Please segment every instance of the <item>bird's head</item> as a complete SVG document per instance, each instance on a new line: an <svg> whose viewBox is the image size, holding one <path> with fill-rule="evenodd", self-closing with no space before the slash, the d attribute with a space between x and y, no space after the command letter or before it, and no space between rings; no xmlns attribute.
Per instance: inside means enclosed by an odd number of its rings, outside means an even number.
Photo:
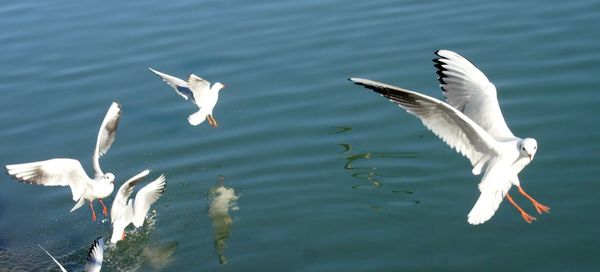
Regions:
<svg viewBox="0 0 600 272"><path fill-rule="evenodd" d="M114 174L110 173L107 173L102 176L102 180L104 181L112 184L114 182L115 178Z"/></svg>
<svg viewBox="0 0 600 272"><path fill-rule="evenodd" d="M537 150L537 142L535 139L531 138L525 138L518 143L519 153L520 151L521 156L526 157L530 159L530 161L533 160Z"/></svg>
<svg viewBox="0 0 600 272"><path fill-rule="evenodd" d="M227 86L225 86L225 85L219 82L215 82L217 83L213 84L212 89L218 92L219 91Z"/></svg>

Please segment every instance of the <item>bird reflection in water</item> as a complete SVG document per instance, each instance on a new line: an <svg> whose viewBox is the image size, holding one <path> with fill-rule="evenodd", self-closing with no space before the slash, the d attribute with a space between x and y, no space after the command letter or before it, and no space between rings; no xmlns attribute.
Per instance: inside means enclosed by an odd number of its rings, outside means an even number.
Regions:
<svg viewBox="0 0 600 272"><path fill-rule="evenodd" d="M239 209L236 202L239 196L236 195L234 189L229 187L224 187L224 176L220 175L218 185L210 190L209 197L209 215L210 215L214 231L214 242L215 250L221 264L225 264L229 261L224 252L227 245L226 242L230 234L233 221L229 213L229 209L235 210Z"/></svg>

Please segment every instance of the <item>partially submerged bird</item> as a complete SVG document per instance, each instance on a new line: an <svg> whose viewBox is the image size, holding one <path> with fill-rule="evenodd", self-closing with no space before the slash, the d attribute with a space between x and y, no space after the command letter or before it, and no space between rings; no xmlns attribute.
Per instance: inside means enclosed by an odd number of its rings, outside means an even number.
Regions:
<svg viewBox="0 0 600 272"><path fill-rule="evenodd" d="M380 94L420 119L424 125L451 147L468 158L473 166L472 172L475 176L483 173L479 187L481 195L468 215L468 222L475 225L484 223L492 217L505 196L512 205L519 211L526 222L530 223L535 219L515 203L509 193L511 186L515 185L521 194L530 200L539 214L549 212L550 208L539 203L525 192L520 185L518 173L531 162L537 152L537 141L532 138L521 139L515 136L507 126L498 103L495 86L488 80L486 76L469 61L455 52L447 50L439 50L434 53L440 58L434 59L440 85L446 98L447 103L426 95L383 83L361 78L349 78L355 83L370 89Z"/></svg>
<svg viewBox="0 0 600 272"><path fill-rule="evenodd" d="M71 210L71 212L81 207L88 199L92 213L92 221L97 220L92 201L98 198L103 207L103 214L107 216L107 209L101 199L110 195L114 188L114 182L115 176L111 173L105 173L100 169L99 158L106 153L114 141L116 132L121 115L121 110L118 102L113 102L110 106L102 123L97 137L97 141L93 156L93 166L95 173L93 178L88 177L80 162L78 160L66 158L59 158L42 161L20 164L6 165L6 169L9 175L18 180L27 183L48 186L70 186L73 196L73 200L77 202Z"/></svg>
<svg viewBox="0 0 600 272"><path fill-rule="evenodd" d="M164 193L166 185L166 178L164 174L142 188L135 196L135 200L129 199L135 186L151 172L147 168L124 183L119 189L111 207L111 220L113 224L113 230L111 239L111 243L114 243L125 238L125 229L131 222L137 228L141 227L149 210L151 205L157 201L160 196Z"/></svg>
<svg viewBox="0 0 600 272"><path fill-rule="evenodd" d="M189 116L188 120L191 125L195 126L201 124L206 119L210 125L216 128L218 124L216 120L213 116L213 110L218 100L219 91L225 87L225 85L219 82L217 82L210 86L210 82L191 73L187 81L168 75L150 68L149 69L161 78L168 84L175 89L176 92L185 99L191 101L199 107L199 111Z"/></svg>
<svg viewBox="0 0 600 272"><path fill-rule="evenodd" d="M103 237L98 237L93 243L88 252L87 261L85 265L85 272L99 272L101 269L103 260L104 242ZM48 255L52 258L52 259L59 267L63 272L68 272L45 248L38 244L39 247Z"/></svg>

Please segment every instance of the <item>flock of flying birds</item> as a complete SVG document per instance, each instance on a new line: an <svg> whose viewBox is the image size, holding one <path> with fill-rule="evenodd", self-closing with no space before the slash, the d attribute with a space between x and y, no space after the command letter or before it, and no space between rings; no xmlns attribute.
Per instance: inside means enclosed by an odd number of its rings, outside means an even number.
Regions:
<svg viewBox="0 0 600 272"><path fill-rule="evenodd" d="M492 217L505 197L518 211L526 222L531 223L535 218L523 210L510 196L509 191L513 184L523 196L531 202L539 214L550 212L550 208L541 204L526 193L520 185L519 172L533 160L537 150L537 141L532 138L521 139L512 133L505 122L497 100L496 88L478 68L459 54L448 50L438 50L434 61L441 87L447 103L423 94L367 79L353 78L348 79L378 93L420 119L425 126L452 148L470 160L473 174L482 176L479 186L480 196L466 218L469 223L475 225L484 223ZM93 156L94 177L90 178L78 160L66 158L59 158L29 163L6 165L7 174L22 182L47 186L70 186L75 204L71 212L89 202L93 221L97 220L92 201L98 199L103 207L103 214L108 216L108 211L102 200L111 195L114 189L115 176L111 173L103 173L98 159L108 151L114 141L121 114L120 103L112 102L100 127ZM139 190L134 199L130 199L134 187L151 172L146 169L123 183L114 198L110 214L113 230L110 242L114 243L125 238L125 228L132 223L137 228L142 226L151 205L157 201L165 191L167 177L163 174ZM193 74L186 81L148 68L176 90L178 94L197 105L200 109L188 117L189 124L196 126L207 120L210 125L216 128L218 124L212 113L218 99L219 91L226 86L218 82L213 84ZM104 241L100 236L93 244L88 255L85 271L101 271ZM65 272L64 267L47 251L42 248Z"/></svg>

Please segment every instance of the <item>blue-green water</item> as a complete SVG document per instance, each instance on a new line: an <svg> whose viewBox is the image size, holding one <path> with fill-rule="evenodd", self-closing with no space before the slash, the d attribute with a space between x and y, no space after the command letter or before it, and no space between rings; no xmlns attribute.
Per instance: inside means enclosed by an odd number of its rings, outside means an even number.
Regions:
<svg viewBox="0 0 600 272"><path fill-rule="evenodd" d="M203 1L186 0L161 3L122 1L5 1L0 7L0 165L66 157L79 159L91 174L91 158L98 127L111 101L119 100L124 110L114 147L100 160L104 170L117 174L117 185L147 167L168 176L167 191L144 228L129 232L126 241L106 250L103 271L597 271L600 267L600 238L598 210L600 133L599 117L600 56L599 1L510 1L483 3L476 1ZM541 202L552 207L552 212L527 225L513 207L504 202L494 217L482 226L470 226L465 218L479 194L468 163L428 131L413 117L375 94L347 81L353 75L398 85L441 98L432 61L434 49L453 49L472 60L497 85L500 103L510 128L519 136L536 138L540 147L535 159L520 175L524 188ZM88 247L97 236L110 237L110 218L91 223L88 206L69 214L73 204L69 188L25 185L3 175L0 179L0 271L57 271L53 262L35 245L42 244L72 271L82 270ZM184 78L190 73L227 84L214 113L221 128L191 127L185 119L196 110L146 69L150 67ZM238 197L231 209L213 209L219 174ZM524 197L515 197L529 213L536 213Z"/></svg>

